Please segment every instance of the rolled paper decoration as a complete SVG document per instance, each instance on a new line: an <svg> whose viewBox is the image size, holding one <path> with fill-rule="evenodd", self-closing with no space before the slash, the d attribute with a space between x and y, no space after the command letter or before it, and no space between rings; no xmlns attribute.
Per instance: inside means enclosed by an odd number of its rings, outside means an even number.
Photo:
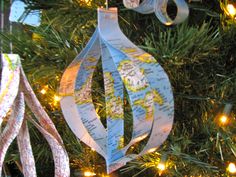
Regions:
<svg viewBox="0 0 236 177"><path fill-rule="evenodd" d="M166 25L170 25L182 23L184 21L185 21L189 14L189 9L187 3L186 4L185 0L174 0L172 1L176 4L177 10L177 14L173 21L169 16L167 12L167 6L168 0L157 0L155 6L155 11L154 9L156 15L161 22Z"/></svg>
<svg viewBox="0 0 236 177"><path fill-rule="evenodd" d="M149 14L154 12L159 20L164 24L167 25L171 25L178 24L184 21L185 21L189 14L189 8L185 0L173 0L173 1L176 5L177 9L177 13L175 18L173 19L170 18L168 14L167 9L168 0L144 0L140 3L136 0L123 0L123 3L125 7L136 11L143 14Z"/></svg>
<svg viewBox="0 0 236 177"><path fill-rule="evenodd" d="M107 10L103 9L98 9L98 26L87 45L68 67L65 71L62 78L59 91L62 97L60 101L63 114L70 128L79 139L92 148L105 158L107 167L107 173L110 173L125 165L129 161L137 157L152 151L159 147L166 139L172 127L173 121L174 105L172 89L167 75L163 69L151 55L138 48L130 41L126 37L119 28L117 10L116 8L111 8ZM107 128L105 128L99 119L99 115L97 114L92 100L91 93L92 77L95 71L96 66L101 56L103 70L105 94L107 122ZM124 119L123 102L124 96L123 85L128 94L133 117L133 128L132 137L129 143L125 146L123 145L124 135ZM149 139L143 150L138 154L130 154L126 155L127 150L134 144L148 137L149 135Z"/></svg>
<svg viewBox="0 0 236 177"><path fill-rule="evenodd" d="M1 79L0 96L1 100L0 104L1 122L9 111L10 116L10 120L6 120L6 125L2 133L0 131L0 177L1 177L1 172L4 159L8 148L17 135L17 141L19 148L20 153L23 172L25 177L32 177L36 176L35 163L31 146L29 134L27 126L27 120L30 120L35 126L43 135L46 139L49 144L53 154L55 170L55 177L70 177L69 159L62 140L55 126L38 100L28 82L20 63L20 57L15 54L2 54L2 72ZM24 120L24 113L25 107L24 100L30 109L37 119L38 123L30 117Z"/></svg>

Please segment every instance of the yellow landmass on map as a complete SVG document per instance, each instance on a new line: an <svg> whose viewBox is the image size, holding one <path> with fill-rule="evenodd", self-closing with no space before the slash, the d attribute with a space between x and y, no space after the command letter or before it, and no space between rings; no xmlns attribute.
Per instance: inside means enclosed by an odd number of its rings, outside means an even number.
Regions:
<svg viewBox="0 0 236 177"><path fill-rule="evenodd" d="M89 57L87 60L91 63L96 62L98 60L94 57Z"/></svg>
<svg viewBox="0 0 236 177"><path fill-rule="evenodd" d="M121 76L125 86L127 89L133 92L138 92L142 90L143 90L148 87L148 83L146 81L144 74L144 70L141 70L137 71L135 67L132 62L133 61L128 60L125 60L121 61L118 67L118 70Z"/></svg>
<svg viewBox="0 0 236 177"><path fill-rule="evenodd" d="M158 103L159 105L163 105L164 101L164 99L163 98L157 90L153 90L154 98L154 102Z"/></svg>
<svg viewBox="0 0 236 177"><path fill-rule="evenodd" d="M137 51L135 48L122 48L121 50L126 53L133 53Z"/></svg>
<svg viewBox="0 0 236 177"><path fill-rule="evenodd" d="M157 62L151 55L147 53L143 53L143 54L135 56L135 58L142 62L147 63L156 63Z"/></svg>
<svg viewBox="0 0 236 177"><path fill-rule="evenodd" d="M18 67L20 63L20 59L17 55L17 59L15 61L11 59L10 60L10 55L6 54L3 54L4 57L8 63L9 67L9 69L13 70L14 71L17 67L17 65Z"/></svg>
<svg viewBox="0 0 236 177"><path fill-rule="evenodd" d="M155 102L159 104L159 105L163 105L164 101L164 100L160 94L155 90L152 90L152 92L148 92L145 97L144 99L139 99L134 102L134 105L136 105L140 106L144 109L147 114L146 115L146 119L151 119L149 118L153 117L154 111L153 107L148 104L149 102L150 104L150 99L153 99L154 101Z"/></svg>
<svg viewBox="0 0 236 177"><path fill-rule="evenodd" d="M142 62L147 63L157 63L157 62L150 54L146 53L140 54L142 55L137 55L136 51L137 52L138 51L134 48L125 48L121 49L122 51L133 56L134 58Z"/></svg>
<svg viewBox="0 0 236 177"><path fill-rule="evenodd" d="M121 136L119 140L117 149L119 149L119 150L123 148L124 146L124 136Z"/></svg>
<svg viewBox="0 0 236 177"><path fill-rule="evenodd" d="M89 70L93 70L97 67L95 66L86 66L86 68L84 69Z"/></svg>
<svg viewBox="0 0 236 177"><path fill-rule="evenodd" d="M79 90L75 90L75 97L76 103L80 105L83 104L92 103L91 90L91 85L92 75L90 75L87 79L86 81Z"/></svg>
<svg viewBox="0 0 236 177"><path fill-rule="evenodd" d="M114 78L112 76L110 72L105 72L104 75L104 80L106 87L105 94L106 92L106 109L107 117L109 117L113 119L118 119L123 118L123 101L120 97L116 97L115 94L114 82Z"/></svg>
<svg viewBox="0 0 236 177"><path fill-rule="evenodd" d="M148 119L152 119L154 114L154 109L153 104L151 107L150 104L151 100L152 100L154 95L153 94L152 92L147 92L147 94L146 94L144 99L139 99L134 102L134 105L142 107L145 111L146 113L146 117L147 121Z"/></svg>

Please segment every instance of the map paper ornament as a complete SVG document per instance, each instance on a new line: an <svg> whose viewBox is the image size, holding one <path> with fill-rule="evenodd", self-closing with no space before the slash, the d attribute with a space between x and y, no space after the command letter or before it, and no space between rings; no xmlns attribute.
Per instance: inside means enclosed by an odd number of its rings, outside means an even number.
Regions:
<svg viewBox="0 0 236 177"><path fill-rule="evenodd" d="M119 28L117 10L116 8L111 8L107 10L103 9L98 9L98 27L87 45L68 67L65 71L62 78L60 88L60 94L62 97L60 102L63 113L66 120L71 129L78 138L96 151L105 158L107 167L107 173L110 173L125 165L129 161L137 157L152 151L152 152L162 144L167 137L172 127L174 107L173 96L171 86L168 77L162 68L152 56L137 47L130 41L126 37ZM101 56L103 70L107 120L107 129L103 126L95 109L91 95L91 89L92 79L97 63ZM123 87L125 87L129 97L129 102L132 109L133 119L133 127L132 138L128 145L124 146L120 142L124 141L124 115L123 106L124 92ZM134 144L146 138L149 135L148 142L142 151L138 154L130 154L126 155L127 150Z"/></svg>
<svg viewBox="0 0 236 177"><path fill-rule="evenodd" d="M12 142L17 136L17 141L20 153L20 157L24 176L27 177L36 177L35 161L33 155L30 139L29 131L27 125L27 121L30 121L42 134L45 138L49 144L53 154L55 170L55 177L70 177L69 159L66 151L64 147L63 142L53 123L39 102L35 95L26 78L20 63L20 57L15 54L1 54L2 66L1 82L0 93L0 123L4 122L5 126L0 134L0 177L2 173L2 168L4 160L7 150ZM37 121L29 116L28 117L24 116L25 102L35 116ZM8 120L7 117L11 117Z"/></svg>
<svg viewBox="0 0 236 177"><path fill-rule="evenodd" d="M154 12L157 17L163 24L168 25L172 25L180 23L184 21L188 17L189 13L189 9L187 3L184 1L186 0L173 0L173 1L176 5L177 9L177 13L175 18L172 20L169 16L167 10L167 5L169 0L143 0L140 4L140 0L123 0L123 3L125 7L136 11L143 14L149 14Z"/></svg>
<svg viewBox="0 0 236 177"><path fill-rule="evenodd" d="M11 6L9 20L12 22L18 22L29 25L34 26L39 26L41 21L41 14L40 10L33 10L27 11L27 6L24 1L18 0L14 0Z"/></svg>

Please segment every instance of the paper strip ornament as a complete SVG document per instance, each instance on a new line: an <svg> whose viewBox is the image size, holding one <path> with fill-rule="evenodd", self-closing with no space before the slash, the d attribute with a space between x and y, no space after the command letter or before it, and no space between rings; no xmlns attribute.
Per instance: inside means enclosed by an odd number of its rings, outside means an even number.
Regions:
<svg viewBox="0 0 236 177"><path fill-rule="evenodd" d="M35 162L31 145L30 140L29 130L28 129L27 122L25 119L22 125L18 135L17 138L18 147L20 152L20 157L22 165L22 169L24 176L28 177L28 176L32 177L36 177L37 176L36 173Z"/></svg>
<svg viewBox="0 0 236 177"><path fill-rule="evenodd" d="M18 0L14 0L11 6L9 20L12 22L18 22L29 25L34 26L39 26L41 21L41 14L40 10L27 10L27 6L24 1Z"/></svg>
<svg viewBox="0 0 236 177"><path fill-rule="evenodd" d="M3 54L2 65L2 72L0 92L0 127L3 120L13 103L18 93L19 84L20 72L20 60L18 56L16 55L11 55L11 59L7 54Z"/></svg>
<svg viewBox="0 0 236 177"><path fill-rule="evenodd" d="M34 126L40 131L45 138L49 144L53 154L55 170L55 177L70 177L69 160L68 155L64 147L63 142L55 127L53 123L39 102L34 93L28 82L20 63L20 57L15 54L2 54L1 58L2 62L1 86L0 89L0 118L1 122L4 121L5 126L2 133L0 131L0 177L4 159L8 148L17 135L17 141L19 148L21 160L21 163L23 167L23 173L25 177L36 177L35 161L33 155L32 149L30 141L30 137L27 125L27 121L31 121ZM25 110L24 100L36 118L37 122L32 118L28 116L27 119L24 116L24 108ZM10 114L10 117L7 121L7 118Z"/></svg>
<svg viewBox="0 0 236 177"><path fill-rule="evenodd" d="M111 8L108 10L98 9L98 27L90 40L86 46L65 71L62 78L60 86L60 94L62 97L60 102L63 113L66 120L71 129L78 138L96 151L105 158L107 167L107 172L110 173L125 165L129 161L137 157L147 153L153 151L161 145L167 137L172 127L174 107L173 96L171 86L167 75L162 68L152 56L135 46L120 30L118 23L117 8ZM103 70L107 120L107 126L106 130L101 122L93 104L91 93L92 78L97 64L101 56ZM129 97L129 102L132 109L133 119L133 129L132 138L128 145L124 146L120 142L124 141L124 119L123 102L124 96L123 85L126 89ZM130 154L126 155L127 150L134 144L148 137L149 135L149 139L143 150L138 154Z"/></svg>
<svg viewBox="0 0 236 177"><path fill-rule="evenodd" d="M125 7L136 11L143 14L149 14L154 12L159 20L164 24L167 25L171 25L180 23L184 21L188 17L189 13L189 8L185 0L173 0L173 1L176 5L177 9L177 13L175 18L174 19L174 20L171 19L168 14L167 9L168 0L143 0L140 4L140 0L123 0L123 3Z"/></svg>
<svg viewBox="0 0 236 177"><path fill-rule="evenodd" d="M0 177L1 175L3 162L8 148L13 141L17 135L21 127L24 117L24 113L25 109L24 104L24 98L22 93L20 93L19 98L17 98L12 108L13 110L11 113L8 123L1 134L0 135Z"/></svg>

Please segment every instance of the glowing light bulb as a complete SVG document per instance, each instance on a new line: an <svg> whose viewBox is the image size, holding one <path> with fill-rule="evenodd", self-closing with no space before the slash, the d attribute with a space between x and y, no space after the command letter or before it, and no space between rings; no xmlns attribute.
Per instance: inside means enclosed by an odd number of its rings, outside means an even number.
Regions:
<svg viewBox="0 0 236 177"><path fill-rule="evenodd" d="M161 163L160 162L157 166L157 167L160 171L164 171L166 168L165 164Z"/></svg>
<svg viewBox="0 0 236 177"><path fill-rule="evenodd" d="M231 4L228 4L226 8L229 14L229 15L234 16L236 15L236 11L235 7Z"/></svg>
<svg viewBox="0 0 236 177"><path fill-rule="evenodd" d="M43 87L40 91L40 93L44 95L44 93L45 95L47 91L49 86L47 85L43 86Z"/></svg>
<svg viewBox="0 0 236 177"><path fill-rule="evenodd" d="M222 115L219 120L220 120L220 123L223 124L227 124L228 120L228 117L226 115Z"/></svg>
<svg viewBox="0 0 236 177"><path fill-rule="evenodd" d="M233 173L232 174L236 173L236 165L234 163L230 163L228 166L227 171L228 169L229 173Z"/></svg>
<svg viewBox="0 0 236 177"><path fill-rule="evenodd" d="M91 148L91 151L95 151L95 149L93 148Z"/></svg>
<svg viewBox="0 0 236 177"><path fill-rule="evenodd" d="M54 101L57 102L61 101L60 100L60 97L56 95L54 97Z"/></svg>
<svg viewBox="0 0 236 177"><path fill-rule="evenodd" d="M167 22L166 21L165 25L169 26L173 24L171 22Z"/></svg>
<svg viewBox="0 0 236 177"><path fill-rule="evenodd" d="M80 2L81 2L87 5L87 6L91 6L91 0L80 0Z"/></svg>
<svg viewBox="0 0 236 177"><path fill-rule="evenodd" d="M86 172L85 170L84 175L85 177L89 177L97 175L93 172L87 171Z"/></svg>
<svg viewBox="0 0 236 177"><path fill-rule="evenodd" d="M39 92L44 95L45 93L46 95L46 90L44 89L43 89Z"/></svg>

